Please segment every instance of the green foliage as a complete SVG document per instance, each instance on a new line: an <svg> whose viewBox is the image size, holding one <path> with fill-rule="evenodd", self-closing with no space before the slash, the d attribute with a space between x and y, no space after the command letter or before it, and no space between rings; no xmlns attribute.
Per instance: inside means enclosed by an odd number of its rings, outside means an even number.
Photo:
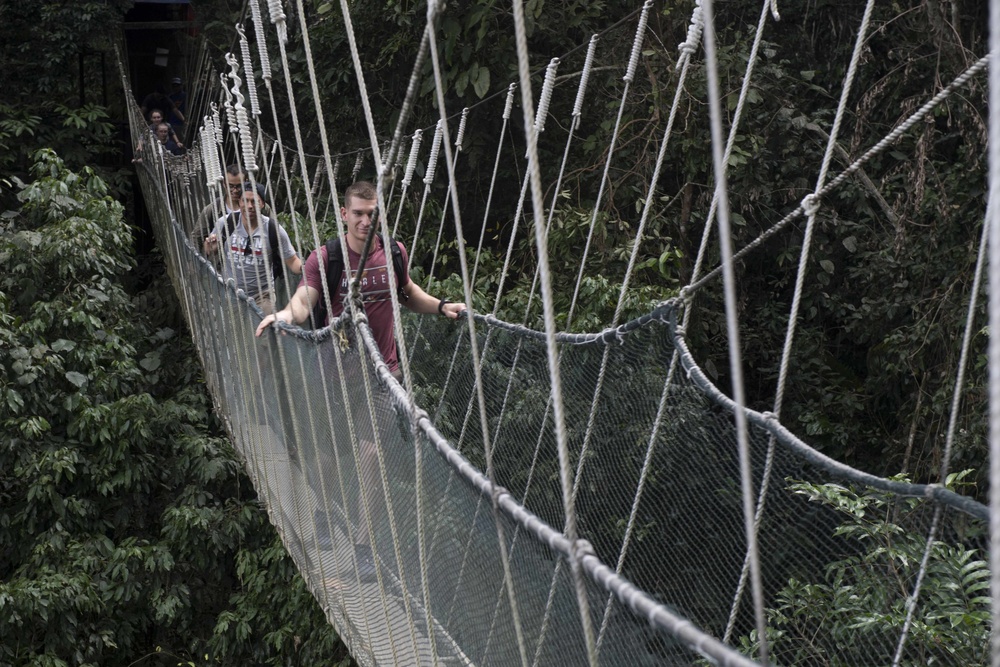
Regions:
<svg viewBox="0 0 1000 667"><path fill-rule="evenodd" d="M303 664L341 660L333 633L280 547L226 438L210 420L210 410L189 337L176 332L184 324L164 316L177 309L140 311L135 304L156 305L161 299L129 296L122 284L131 265L129 231L122 221L122 206L109 197L107 187L89 168L74 174L49 150L37 154L30 184L16 179L20 208L3 213L0 238L0 500L0 664L127 665L142 661L173 664L183 661L210 664L286 665L292 655ZM235 613L252 625L253 632L231 637L222 621Z"/></svg>
<svg viewBox="0 0 1000 667"><path fill-rule="evenodd" d="M133 3L129 0L105 0L69 3L48 1L0 4L0 59L4 72L4 97L0 105L0 174L12 174L26 179L36 150L54 148L72 169L87 166L98 170L116 194L122 191L125 176L113 169L119 162L124 147L116 140L117 131L114 123L120 107L105 106L112 97L121 95L117 77L112 74L114 60L113 41L125 12ZM15 206L11 193L0 190L0 209Z"/></svg>
<svg viewBox="0 0 1000 667"><path fill-rule="evenodd" d="M891 663L907 614L907 597L912 590L927 544L926 532L919 531L918 510L924 503L918 499L902 499L879 493L859 494L856 490L833 484L792 483L793 492L834 510L842 520L833 533L850 546L850 555L828 565L821 579L793 576L777 594L772 607L767 610L769 646L775 663L789 666L822 664L834 667ZM989 567L979 549L947 542L939 536L932 546L919 599L900 664L909 666L943 664L988 665L990 624ZM757 650L755 637L744 637L742 645L751 656ZM960 482L970 471L951 476L950 482Z"/></svg>

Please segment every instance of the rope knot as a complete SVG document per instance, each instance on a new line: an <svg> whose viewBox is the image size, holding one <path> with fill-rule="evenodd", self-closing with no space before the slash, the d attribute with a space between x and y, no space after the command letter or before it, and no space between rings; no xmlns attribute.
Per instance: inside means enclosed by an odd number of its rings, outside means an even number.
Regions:
<svg viewBox="0 0 1000 667"><path fill-rule="evenodd" d="M924 496L929 499L932 499L935 492L939 489L945 488L939 483L930 483L925 485Z"/></svg>
<svg viewBox="0 0 1000 667"><path fill-rule="evenodd" d="M818 197L814 194L809 194L803 198L800 204L807 216L814 216L818 211L820 206Z"/></svg>
<svg viewBox="0 0 1000 667"><path fill-rule="evenodd" d="M689 59L696 51L703 31L704 23L701 4L700 0L698 0L693 11L685 42L678 45L678 48L682 56L687 56Z"/></svg>
<svg viewBox="0 0 1000 667"><path fill-rule="evenodd" d="M580 538L573 543L572 550L573 557L578 561L587 556L596 556L596 553L592 544L588 540Z"/></svg>

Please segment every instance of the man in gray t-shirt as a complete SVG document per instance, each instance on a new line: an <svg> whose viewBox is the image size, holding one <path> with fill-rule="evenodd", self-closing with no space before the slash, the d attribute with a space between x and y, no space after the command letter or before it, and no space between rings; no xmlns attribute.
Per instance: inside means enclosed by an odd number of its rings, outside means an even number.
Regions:
<svg viewBox="0 0 1000 667"><path fill-rule="evenodd" d="M249 183L245 184L232 232L226 235L227 218L219 219L214 230L204 241L204 252L208 257L218 251L220 239L224 239L222 251L223 276L235 279L236 287L243 290L254 299L266 315L272 313L274 297L269 276L271 252L269 245L269 225L276 225L278 254L293 274L301 274L302 263L286 232L276 221L258 213L264 202Z"/></svg>

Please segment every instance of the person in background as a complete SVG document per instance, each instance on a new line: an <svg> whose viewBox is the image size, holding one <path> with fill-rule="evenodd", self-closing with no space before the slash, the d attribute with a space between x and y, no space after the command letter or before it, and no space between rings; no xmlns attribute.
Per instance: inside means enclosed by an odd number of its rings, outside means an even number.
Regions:
<svg viewBox="0 0 1000 667"><path fill-rule="evenodd" d="M199 214L194 228L191 232L191 240L198 246L210 234L219 222L240 210L240 201L243 191L243 186L246 176L238 164L231 164L226 167L225 178L225 190L222 200L217 204L211 203L204 207Z"/></svg>
<svg viewBox="0 0 1000 667"><path fill-rule="evenodd" d="M165 150L176 156L184 155L185 150L182 146L178 145L176 141L171 137L169 124L162 122L157 125L155 132L157 139L163 146Z"/></svg>
<svg viewBox="0 0 1000 667"><path fill-rule="evenodd" d="M227 278L233 278L237 287L247 293L266 315L274 312L274 297L271 278L280 275L279 262L283 262L294 275L302 274L302 263L288 235L278 222L260 212L265 203L261 194L249 183L243 183L238 211L219 220L212 233L205 238L203 248L206 256L214 256L222 246L223 275Z"/></svg>
<svg viewBox="0 0 1000 667"><path fill-rule="evenodd" d="M154 108L149 113L149 129L155 134L159 125L165 122L163 114L160 109ZM181 143L172 126L168 125L170 136L171 138L178 147L183 149L184 147L183 143Z"/></svg>
<svg viewBox="0 0 1000 667"><path fill-rule="evenodd" d="M182 123L186 121L183 111L178 111L175 104L166 93L163 84L158 84L155 90L144 98L140 106L142 112L144 116L148 116L156 108L168 116L161 120L169 120L169 117L175 115Z"/></svg>

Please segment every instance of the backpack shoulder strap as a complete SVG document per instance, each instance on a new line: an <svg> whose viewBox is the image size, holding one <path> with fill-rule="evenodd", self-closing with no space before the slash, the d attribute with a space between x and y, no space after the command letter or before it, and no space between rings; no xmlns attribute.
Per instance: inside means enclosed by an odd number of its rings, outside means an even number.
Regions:
<svg viewBox="0 0 1000 667"><path fill-rule="evenodd" d="M327 255L326 264L326 277L329 294L332 303L334 295L339 293L339 287L344 267L342 254L340 237L335 237L328 240L325 245ZM323 302L324 297L321 293L320 301L325 306Z"/></svg>
<svg viewBox="0 0 1000 667"><path fill-rule="evenodd" d="M236 211L227 215L223 230L223 236L219 242L220 248L234 232L237 226L240 222L240 211Z"/></svg>
<svg viewBox="0 0 1000 667"><path fill-rule="evenodd" d="M389 248L391 255L397 283L397 290L401 300L406 300L408 297L403 290L403 283L402 279L406 274L406 268L403 259L402 251L397 241L390 236L389 238L382 237L384 248Z"/></svg>
<svg viewBox="0 0 1000 667"><path fill-rule="evenodd" d="M278 238L278 234L279 224L275 218L268 218L268 238L270 253L270 258L272 274L274 279L278 279L284 276L281 267L282 261Z"/></svg>

